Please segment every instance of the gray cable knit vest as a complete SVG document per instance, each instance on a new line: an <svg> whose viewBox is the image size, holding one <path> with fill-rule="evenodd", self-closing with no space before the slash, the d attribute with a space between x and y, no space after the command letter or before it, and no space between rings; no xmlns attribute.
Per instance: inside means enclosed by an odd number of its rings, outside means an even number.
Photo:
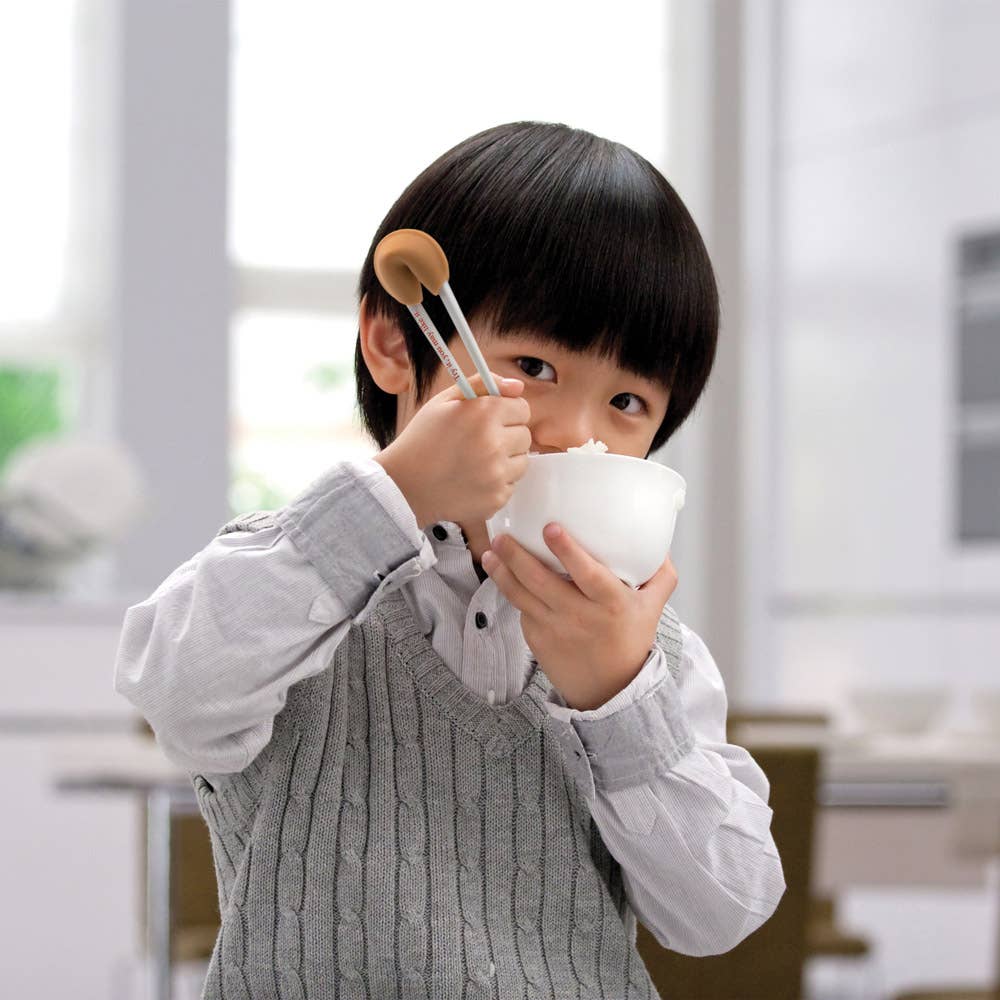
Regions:
<svg viewBox="0 0 1000 1000"><path fill-rule="evenodd" d="M660 999L635 945L636 919L625 894L620 866L605 847L577 782L587 761L572 761L558 736L560 725L542 706L551 684L537 664L523 693L506 705L488 705L458 679L423 634L398 589L385 596L364 624L351 626L327 669L290 687L266 748L239 774L192 775L202 815L210 829L222 919L202 998L383 1000L398 997L444 1000L546 998ZM668 604L657 635L676 677L681 643L677 618ZM273 523L263 515L231 521L222 531Z"/></svg>

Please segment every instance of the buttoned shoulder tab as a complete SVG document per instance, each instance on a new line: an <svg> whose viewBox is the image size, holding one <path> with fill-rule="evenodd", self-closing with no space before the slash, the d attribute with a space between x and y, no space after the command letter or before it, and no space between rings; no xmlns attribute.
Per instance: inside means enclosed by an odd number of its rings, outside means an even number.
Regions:
<svg viewBox="0 0 1000 1000"><path fill-rule="evenodd" d="M238 515L228 522L217 532L217 537L227 533L243 530L252 532L276 526L275 515L274 511L259 510Z"/></svg>

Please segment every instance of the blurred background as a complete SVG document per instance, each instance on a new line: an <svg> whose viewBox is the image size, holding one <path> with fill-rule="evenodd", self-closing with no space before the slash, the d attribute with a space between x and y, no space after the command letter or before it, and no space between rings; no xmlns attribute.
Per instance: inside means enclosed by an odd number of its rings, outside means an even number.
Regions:
<svg viewBox="0 0 1000 1000"><path fill-rule="evenodd" d="M447 148L488 126L520 119L558 120L628 144L663 170L696 218L717 270L724 312L717 365L696 414L654 458L681 472L689 486L672 553L681 581L670 603L710 647L728 686L731 735L766 766L789 889L778 915L728 958L693 960L669 997L895 998L931 988L984 997L1000 976L1000 289L1000 6L988 0L640 0L467 4L108 0L45 0L0 11L0 771L5 808L0 863L0 966L5 996L52 998L164 997L197 996L214 937L215 886L204 828L184 786L111 681L122 617L238 512L282 506L335 460L375 454L354 410L355 280L377 225L409 180ZM649 968L670 965L646 940ZM152 754L122 750L142 739Z"/></svg>

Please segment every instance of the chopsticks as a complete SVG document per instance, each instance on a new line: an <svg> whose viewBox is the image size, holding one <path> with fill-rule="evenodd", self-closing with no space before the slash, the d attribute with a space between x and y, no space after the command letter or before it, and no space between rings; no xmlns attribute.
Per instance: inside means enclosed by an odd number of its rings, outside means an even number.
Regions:
<svg viewBox="0 0 1000 1000"><path fill-rule="evenodd" d="M393 298L405 305L449 372L457 382L466 398L475 398L476 394L458 365L422 304L422 286L440 297L489 393L499 396L500 392L461 309L448 282L449 266L443 249L429 234L417 229L400 229L386 235L376 247L374 254L374 270L381 285Z"/></svg>

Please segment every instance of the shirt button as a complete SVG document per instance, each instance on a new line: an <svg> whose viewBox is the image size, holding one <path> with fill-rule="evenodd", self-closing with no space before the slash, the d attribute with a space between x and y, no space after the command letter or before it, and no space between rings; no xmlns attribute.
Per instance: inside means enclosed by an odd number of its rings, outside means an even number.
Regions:
<svg viewBox="0 0 1000 1000"><path fill-rule="evenodd" d="M445 540L448 536L447 530L443 528L440 524L433 525L432 531L435 537L439 540Z"/></svg>
<svg viewBox="0 0 1000 1000"><path fill-rule="evenodd" d="M485 614L481 611L477 611L475 618L475 623L478 628L482 629L488 624L488 620Z"/></svg>

